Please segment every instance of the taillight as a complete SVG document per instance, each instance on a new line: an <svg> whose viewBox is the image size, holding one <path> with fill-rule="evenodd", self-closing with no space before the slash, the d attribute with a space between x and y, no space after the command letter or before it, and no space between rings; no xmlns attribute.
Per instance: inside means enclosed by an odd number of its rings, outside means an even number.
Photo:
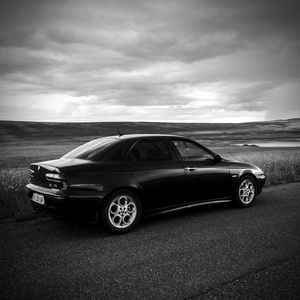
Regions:
<svg viewBox="0 0 300 300"><path fill-rule="evenodd" d="M29 170L29 174L30 178L33 178L34 176L34 172L35 174L34 170L30 169Z"/></svg>
<svg viewBox="0 0 300 300"><path fill-rule="evenodd" d="M45 176L46 178L49 182L49 186L51 189L55 189L66 190L67 188L67 184L66 179L63 175L55 173L46 173Z"/></svg>
<svg viewBox="0 0 300 300"><path fill-rule="evenodd" d="M50 173L46 173L45 175L48 180L53 181L59 181L57 182L65 181L65 177L60 174Z"/></svg>

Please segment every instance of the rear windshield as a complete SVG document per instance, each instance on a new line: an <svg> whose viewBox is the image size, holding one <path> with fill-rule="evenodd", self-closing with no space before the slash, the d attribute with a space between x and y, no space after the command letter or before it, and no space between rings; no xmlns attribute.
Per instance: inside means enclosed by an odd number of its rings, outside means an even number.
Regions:
<svg viewBox="0 0 300 300"><path fill-rule="evenodd" d="M109 148L110 146L119 142L119 140L118 139L108 138L100 138L102 139L93 140L78 147L63 156L63 158L76 158L81 159L96 160L100 159L102 155L100 154L104 154L105 150Z"/></svg>

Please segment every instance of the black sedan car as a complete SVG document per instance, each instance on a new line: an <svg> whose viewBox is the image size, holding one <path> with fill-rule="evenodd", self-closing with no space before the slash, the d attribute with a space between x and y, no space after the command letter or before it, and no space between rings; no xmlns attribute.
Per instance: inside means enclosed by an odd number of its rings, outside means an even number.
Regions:
<svg viewBox="0 0 300 300"><path fill-rule="evenodd" d="M254 203L256 196L260 193L265 182L265 176L262 170L255 166L244 163L227 160L191 139L173 135L125 135L104 137L89 142L77 148L58 159L30 164L30 182L27 186L29 197L35 210L42 210L55 217L68 217L97 222L101 221L108 230L117 233L126 232L136 226L142 215L169 211L211 203L218 203L232 201L239 207L249 207Z"/></svg>

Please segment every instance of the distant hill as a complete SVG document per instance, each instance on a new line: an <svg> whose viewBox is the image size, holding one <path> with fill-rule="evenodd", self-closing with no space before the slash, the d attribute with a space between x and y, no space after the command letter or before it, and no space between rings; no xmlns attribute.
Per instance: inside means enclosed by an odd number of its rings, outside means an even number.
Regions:
<svg viewBox="0 0 300 300"><path fill-rule="evenodd" d="M199 140L203 140L208 144L212 144L216 142L224 144L240 143L255 144L256 141L281 140L286 141L300 141L300 118L294 119L259 122L238 123L174 123L152 122L107 122L85 123L28 122L10 121L0 121L0 142L29 141L42 141L49 140L49 142L58 142L61 140L67 141L76 139L84 141L103 136L112 135L116 135L118 128L123 134L144 133L167 133L183 135Z"/></svg>

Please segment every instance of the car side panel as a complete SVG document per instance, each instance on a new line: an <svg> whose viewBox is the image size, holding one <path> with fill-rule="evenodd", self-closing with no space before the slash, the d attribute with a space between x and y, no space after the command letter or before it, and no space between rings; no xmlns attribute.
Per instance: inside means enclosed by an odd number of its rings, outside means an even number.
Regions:
<svg viewBox="0 0 300 300"><path fill-rule="evenodd" d="M170 140L170 144L174 152L176 152L179 160L183 167L186 175L185 182L186 197L185 198L186 202L190 203L198 201L205 201L214 199L230 197L232 194L233 181L229 170L229 166L227 162L223 160L217 162L212 159L204 160L206 161L188 160L183 160L179 152ZM213 156L213 152L192 140L185 138L178 138L177 140L187 141L196 144L201 148L202 148Z"/></svg>
<svg viewBox="0 0 300 300"><path fill-rule="evenodd" d="M178 161L172 161L168 162L149 162L147 163L131 162L130 165L137 186L141 187L145 196L144 207L145 210L150 210L168 206L175 205L184 197L184 190L185 174L182 167Z"/></svg>
<svg viewBox="0 0 300 300"><path fill-rule="evenodd" d="M189 161L183 161L182 163L185 168L188 194L190 199L194 201L202 201L210 199L214 199L228 197L232 196L232 179L230 174L228 165L222 162L216 163L212 161L203 162ZM191 172L188 168L192 168Z"/></svg>
<svg viewBox="0 0 300 300"><path fill-rule="evenodd" d="M127 163L119 163L117 168L115 171L112 166L110 172L107 168L104 172L99 164L99 169L95 168L79 172L78 171L70 172L66 173L66 177L68 178L69 182L68 182L70 189L80 189L85 188L85 186L95 189L102 192L109 193L121 187L131 186L139 189L134 179L133 174L129 167Z"/></svg>

